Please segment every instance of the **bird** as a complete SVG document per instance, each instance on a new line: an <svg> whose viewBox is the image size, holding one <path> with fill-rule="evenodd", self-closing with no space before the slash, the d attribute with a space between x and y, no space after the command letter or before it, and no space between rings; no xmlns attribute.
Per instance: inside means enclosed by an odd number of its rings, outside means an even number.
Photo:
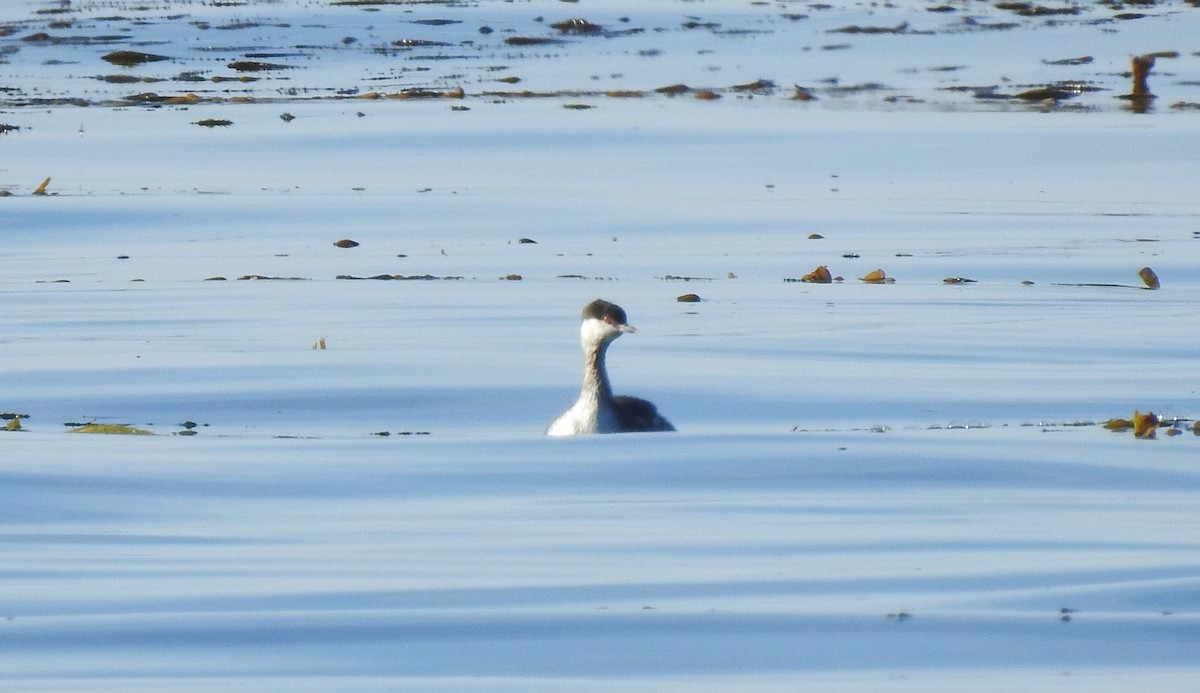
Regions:
<svg viewBox="0 0 1200 693"><path fill-rule="evenodd" d="M637 330L628 323L626 313L620 306L602 299L596 299L585 306L582 312L581 341L584 354L584 375L579 399L549 426L546 433L551 436L604 433L675 431L674 426L658 412L654 404L646 400L624 395L614 396L607 373L605 359L608 346L622 334L632 333Z"/></svg>

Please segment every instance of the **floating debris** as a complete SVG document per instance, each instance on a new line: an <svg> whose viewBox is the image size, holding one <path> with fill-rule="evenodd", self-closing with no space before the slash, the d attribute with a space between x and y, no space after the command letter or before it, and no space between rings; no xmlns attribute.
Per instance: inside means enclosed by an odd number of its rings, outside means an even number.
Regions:
<svg viewBox="0 0 1200 693"><path fill-rule="evenodd" d="M227 64L228 68L241 72L253 72L289 69L293 66L265 62L261 61L234 61Z"/></svg>
<svg viewBox="0 0 1200 693"><path fill-rule="evenodd" d="M1133 423L1131 420L1122 418L1113 418L1104 423L1103 427L1111 431L1118 432L1123 432L1133 428Z"/></svg>
<svg viewBox="0 0 1200 693"><path fill-rule="evenodd" d="M400 39L392 42L392 45L401 48L434 47L446 47L452 45L448 43L439 41L416 39Z"/></svg>
<svg viewBox="0 0 1200 693"><path fill-rule="evenodd" d="M128 435L154 435L150 431L123 424L108 424L90 423L75 426L67 431L71 433L94 434Z"/></svg>
<svg viewBox="0 0 1200 693"><path fill-rule="evenodd" d="M684 276L672 275L668 274L660 278L667 281L683 281L687 282L694 281L712 281L712 277L704 277Z"/></svg>
<svg viewBox="0 0 1200 693"><path fill-rule="evenodd" d="M232 125L232 121L227 119L203 119L205 120L195 121L193 124L208 128L219 127L227 127Z"/></svg>
<svg viewBox="0 0 1200 693"><path fill-rule="evenodd" d="M697 294L693 293L688 293L681 295L676 298L677 302L688 303L696 303L701 302L701 298Z"/></svg>
<svg viewBox="0 0 1200 693"><path fill-rule="evenodd" d="M602 33L604 30L602 26L593 23L585 19L576 18L554 23L549 26L565 34L580 34L585 35Z"/></svg>
<svg viewBox="0 0 1200 693"><path fill-rule="evenodd" d="M994 5L998 9L1011 11L1021 16L1030 17L1055 16L1058 15L1076 15L1080 13L1080 8L1074 5L1065 7L1052 8L1025 2L1001 2Z"/></svg>
<svg viewBox="0 0 1200 693"><path fill-rule="evenodd" d="M537 244L537 241L526 237L522 237L517 240L517 244Z"/></svg>
<svg viewBox="0 0 1200 693"><path fill-rule="evenodd" d="M801 277L800 281L807 283L832 283L833 279L830 271L827 266L822 265L817 267L809 273Z"/></svg>
<svg viewBox="0 0 1200 693"><path fill-rule="evenodd" d="M676 95L686 93L692 90L686 84L678 83L654 89L656 93L667 95Z"/></svg>
<svg viewBox="0 0 1200 693"><path fill-rule="evenodd" d="M1155 290L1160 289L1160 282L1155 272L1149 267L1143 267L1138 273L1148 289Z"/></svg>
<svg viewBox="0 0 1200 693"><path fill-rule="evenodd" d="M353 240L349 239L341 239L332 244L339 248L353 248L359 246L359 243Z"/></svg>
<svg viewBox="0 0 1200 693"><path fill-rule="evenodd" d="M1151 412L1143 413L1135 410L1132 419L1133 429L1135 438L1144 439L1154 439L1159 423L1159 417Z"/></svg>
<svg viewBox="0 0 1200 693"><path fill-rule="evenodd" d="M523 279L522 275L513 273L510 273L499 278L507 281L519 281Z"/></svg>
<svg viewBox="0 0 1200 693"><path fill-rule="evenodd" d="M171 58L165 56L136 51L121 50L108 53L101 58L112 64L126 67L130 67L146 63L170 60Z"/></svg>
<svg viewBox="0 0 1200 693"><path fill-rule="evenodd" d="M42 196L47 194L47 188L52 178L47 177L39 184L32 194Z"/></svg>
<svg viewBox="0 0 1200 693"><path fill-rule="evenodd" d="M754 82L730 86L731 90L737 92L748 92L771 93L776 89L776 85L773 81L764 79L759 79Z"/></svg>
<svg viewBox="0 0 1200 693"><path fill-rule="evenodd" d="M976 280L971 279L962 277L948 277L943 280L944 283L951 284L976 283Z"/></svg>
<svg viewBox="0 0 1200 693"><path fill-rule="evenodd" d="M326 341L324 337L320 337L312 346L312 350L326 350Z"/></svg>
<svg viewBox="0 0 1200 693"><path fill-rule="evenodd" d="M1151 102L1155 97L1150 91L1148 84L1148 77L1155 64L1155 60L1158 54L1149 54L1145 55L1135 56L1131 59L1131 67L1132 85L1130 93L1118 97L1130 101L1130 108L1136 113L1145 113L1149 108Z"/></svg>
<svg viewBox="0 0 1200 693"><path fill-rule="evenodd" d="M553 45L561 43L561 41L557 39L542 37L516 36L509 36L504 41L505 45L520 47L532 46Z"/></svg>
<svg viewBox="0 0 1200 693"><path fill-rule="evenodd" d="M861 282L875 284L890 284L895 282L895 278L887 277L883 269L877 269L860 278Z"/></svg>
<svg viewBox="0 0 1200 693"><path fill-rule="evenodd" d="M908 22L903 22L895 26L890 27L850 25L829 30L828 33L861 34L897 34L906 33L908 29Z"/></svg>
<svg viewBox="0 0 1200 693"><path fill-rule="evenodd" d="M308 279L304 277L292 277L270 276L255 274L241 275L237 279L240 281L256 281L260 280L265 281L307 281Z"/></svg>
<svg viewBox="0 0 1200 693"><path fill-rule="evenodd" d="M1051 66L1077 66L1090 64L1094 61L1092 56L1079 56L1081 57L1053 60L1042 60L1043 64Z"/></svg>
<svg viewBox="0 0 1200 693"><path fill-rule="evenodd" d="M794 91L791 100L800 101L804 101L804 102L816 100L817 97L814 94L811 89L798 85L793 85Z"/></svg>
<svg viewBox="0 0 1200 693"><path fill-rule="evenodd" d="M351 275L337 275L336 279L343 280L375 280L420 281L449 280L461 280L465 278L461 276L436 276L428 274L418 275L381 274L368 277L363 277Z"/></svg>

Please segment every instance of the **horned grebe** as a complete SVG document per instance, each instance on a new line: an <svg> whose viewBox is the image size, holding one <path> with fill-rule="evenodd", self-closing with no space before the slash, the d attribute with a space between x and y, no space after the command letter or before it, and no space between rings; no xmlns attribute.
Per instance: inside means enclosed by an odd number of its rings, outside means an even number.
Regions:
<svg viewBox="0 0 1200 693"><path fill-rule="evenodd" d="M600 298L585 306L582 313L581 340L585 356L584 374L580 397L576 403L549 426L547 434L553 436L599 433L674 431L672 424L659 414L654 404L639 398L613 395L605 365L605 354L610 343L622 334L636 331L627 321L626 313L621 307Z"/></svg>

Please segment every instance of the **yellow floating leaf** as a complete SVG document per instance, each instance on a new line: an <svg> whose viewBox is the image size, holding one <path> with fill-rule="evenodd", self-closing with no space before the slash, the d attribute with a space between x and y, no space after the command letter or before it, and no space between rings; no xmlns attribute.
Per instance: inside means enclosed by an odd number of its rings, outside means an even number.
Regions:
<svg viewBox="0 0 1200 693"><path fill-rule="evenodd" d="M1143 267L1138 273L1140 277L1148 289L1156 290L1161 287L1158 277L1152 269L1148 267Z"/></svg>
<svg viewBox="0 0 1200 693"><path fill-rule="evenodd" d="M194 93L190 92L181 96L168 97L163 103L174 105L189 104L194 104L200 102L200 97Z"/></svg>
<svg viewBox="0 0 1200 693"><path fill-rule="evenodd" d="M1134 436L1137 438L1155 438L1157 427L1159 422L1159 418L1151 412L1143 413L1135 410L1133 417Z"/></svg>
<svg viewBox="0 0 1200 693"><path fill-rule="evenodd" d="M886 276L882 269L877 269L860 278L862 282L879 284L888 283L893 283L894 279Z"/></svg>
<svg viewBox="0 0 1200 693"><path fill-rule="evenodd" d="M4 430L9 431L17 431L21 429L20 422L20 417L15 416L5 425Z"/></svg>
<svg viewBox="0 0 1200 693"><path fill-rule="evenodd" d="M1104 424L1104 428L1113 431L1125 431L1133 427L1133 422L1129 420L1121 418L1114 418L1109 420Z"/></svg>
<svg viewBox="0 0 1200 693"><path fill-rule="evenodd" d="M832 283L832 276L826 265L818 266L818 267L808 274L802 277L800 281L812 283Z"/></svg>
<svg viewBox="0 0 1200 693"><path fill-rule="evenodd" d="M52 178L46 177L41 183L33 192L34 195L47 195L47 188Z"/></svg>
<svg viewBox="0 0 1200 693"><path fill-rule="evenodd" d="M1193 434L1200 437L1200 420L1198 420L1193 423L1192 430Z"/></svg>
<svg viewBox="0 0 1200 693"><path fill-rule="evenodd" d="M154 435L149 431L122 424L86 424L67 430L71 433L100 434L135 435Z"/></svg>

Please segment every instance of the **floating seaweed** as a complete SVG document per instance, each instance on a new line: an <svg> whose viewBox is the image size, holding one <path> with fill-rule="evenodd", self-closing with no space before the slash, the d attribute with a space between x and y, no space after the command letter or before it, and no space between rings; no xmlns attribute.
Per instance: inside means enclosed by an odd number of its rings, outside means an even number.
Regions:
<svg viewBox="0 0 1200 693"><path fill-rule="evenodd" d="M146 63L170 60L171 58L165 56L136 51L122 50L108 53L101 58L112 64L126 67L130 67Z"/></svg>
<svg viewBox="0 0 1200 693"><path fill-rule="evenodd" d="M227 64L228 68L241 72L253 72L292 69L292 66L281 64L258 61L244 60L246 61L234 61Z"/></svg>
<svg viewBox="0 0 1200 693"><path fill-rule="evenodd" d="M562 43L559 39L543 37L515 36L505 38L504 42L506 45L518 47L552 45Z"/></svg>

